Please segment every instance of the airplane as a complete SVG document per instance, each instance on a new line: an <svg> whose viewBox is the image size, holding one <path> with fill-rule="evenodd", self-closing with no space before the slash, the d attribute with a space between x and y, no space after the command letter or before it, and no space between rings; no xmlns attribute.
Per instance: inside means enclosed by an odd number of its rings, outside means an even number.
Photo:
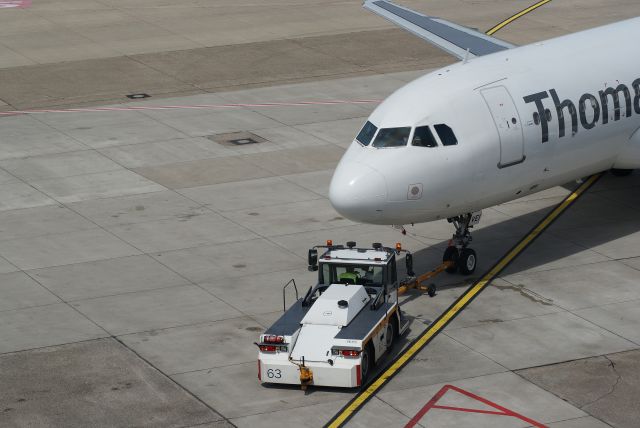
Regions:
<svg viewBox="0 0 640 428"><path fill-rule="evenodd" d="M503 203L609 169L616 175L627 175L640 166L640 60L633 53L632 43L640 37L640 17L520 47L446 20L421 14L386 0L365 0L364 7L457 57L461 61L425 75L399 89L377 106L343 156L331 178L329 201L340 215L357 222L397 226L446 219L455 226L455 232L442 261L453 261L463 275L474 273L478 256L469 246L472 227L479 222L482 209Z"/></svg>

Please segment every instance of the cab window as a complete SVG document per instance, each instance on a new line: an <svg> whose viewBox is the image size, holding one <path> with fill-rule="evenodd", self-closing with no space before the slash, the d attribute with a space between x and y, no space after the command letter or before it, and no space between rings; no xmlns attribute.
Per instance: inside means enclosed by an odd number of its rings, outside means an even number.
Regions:
<svg viewBox="0 0 640 428"><path fill-rule="evenodd" d="M438 124L434 126L434 127L444 146L457 145L458 141L452 129L448 126L444 124Z"/></svg>
<svg viewBox="0 0 640 428"><path fill-rule="evenodd" d="M365 146L369 145L375 134L377 130L377 127L371 123L371 122L367 121L355 139Z"/></svg>
<svg viewBox="0 0 640 428"><path fill-rule="evenodd" d="M437 143L430 128L427 125L422 127L417 127L415 130L412 142L412 146L427 147L437 147Z"/></svg>
<svg viewBox="0 0 640 428"><path fill-rule="evenodd" d="M401 127L399 128L386 128L380 129L373 143L373 146L378 148L397 147L405 146L407 145L411 129L410 127Z"/></svg>
<svg viewBox="0 0 640 428"><path fill-rule="evenodd" d="M346 265L339 265L331 263L322 263L322 275L321 282L324 284L332 284L336 283L368 285L383 285L385 272L383 266L368 266Z"/></svg>

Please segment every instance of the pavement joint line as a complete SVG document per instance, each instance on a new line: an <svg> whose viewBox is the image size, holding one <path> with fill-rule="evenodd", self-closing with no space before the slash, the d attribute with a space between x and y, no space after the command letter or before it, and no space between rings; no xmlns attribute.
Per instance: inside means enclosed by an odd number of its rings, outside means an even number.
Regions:
<svg viewBox="0 0 640 428"><path fill-rule="evenodd" d="M218 415L226 422L230 424L231 426L236 427L228 418L194 393L165 372L161 370L151 362L118 338L117 336L111 335L110 338L114 340L126 349L143 361L150 367L154 369L168 380L180 388L193 398Z"/></svg>

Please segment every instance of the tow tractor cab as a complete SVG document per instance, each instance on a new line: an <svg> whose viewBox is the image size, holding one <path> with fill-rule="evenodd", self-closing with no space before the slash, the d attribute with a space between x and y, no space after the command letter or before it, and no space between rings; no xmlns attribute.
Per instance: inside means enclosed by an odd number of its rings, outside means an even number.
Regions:
<svg viewBox="0 0 640 428"><path fill-rule="evenodd" d="M369 374L376 363L406 329L408 325L401 312L398 303L398 283L395 257L402 251L400 244L392 249L375 242L370 248L357 248L355 242L348 242L346 247L327 241L327 246L317 246L309 250L309 271L318 271L318 284L308 290L304 297L296 301L260 338L258 360L258 377L262 382L290 384L331 386L336 387L358 387L364 385ZM406 253L407 270L411 276L412 254ZM324 252L318 258L318 249Z"/></svg>

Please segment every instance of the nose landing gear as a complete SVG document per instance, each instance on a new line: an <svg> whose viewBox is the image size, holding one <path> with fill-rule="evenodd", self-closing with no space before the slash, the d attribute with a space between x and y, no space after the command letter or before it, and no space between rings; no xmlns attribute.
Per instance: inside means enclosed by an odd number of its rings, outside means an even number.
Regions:
<svg viewBox="0 0 640 428"><path fill-rule="evenodd" d="M475 225L479 223L481 216L481 212L475 212L453 217L448 219L448 222L453 224L456 230L452 238L449 243L449 247L445 251L443 257L443 262L450 261L454 262L452 267L447 268L447 273L454 273L458 270L462 275L470 275L475 271L477 263L477 256L475 251L467 246L472 240L470 230Z"/></svg>

